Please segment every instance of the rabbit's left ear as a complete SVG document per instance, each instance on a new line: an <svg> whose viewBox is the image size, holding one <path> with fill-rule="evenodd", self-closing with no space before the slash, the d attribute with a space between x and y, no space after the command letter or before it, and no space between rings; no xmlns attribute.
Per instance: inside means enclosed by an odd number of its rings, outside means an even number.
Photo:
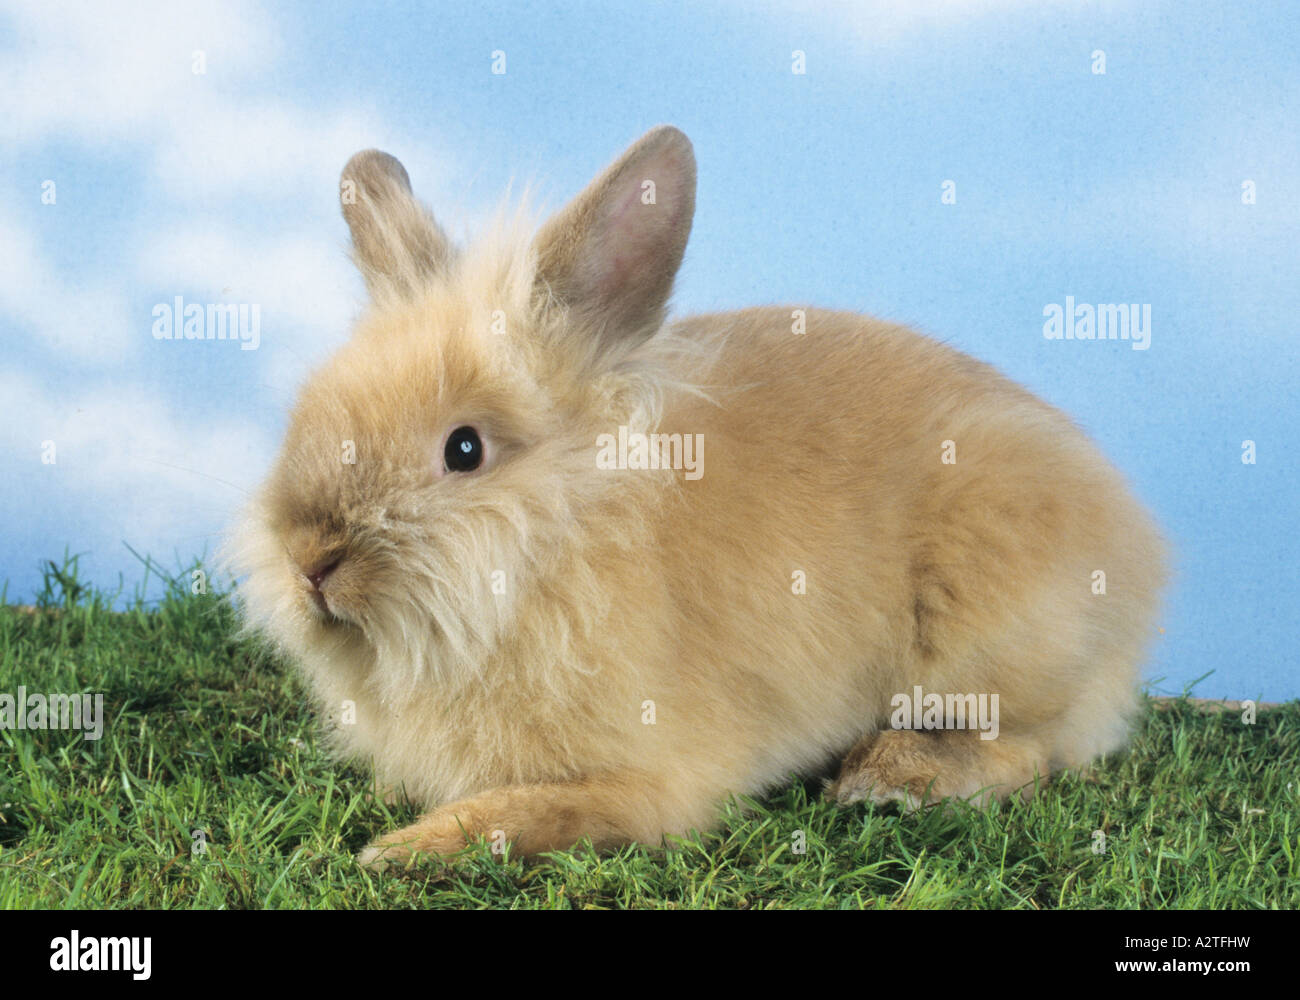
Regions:
<svg viewBox="0 0 1300 1000"><path fill-rule="evenodd" d="M652 334L663 322L668 297L681 262L693 220L696 179L695 161L690 140L676 128L664 125L647 133L541 230L534 245L538 256L538 294L553 296L590 323L605 348L617 342L629 347Z"/></svg>
<svg viewBox="0 0 1300 1000"><path fill-rule="evenodd" d="M347 162L340 179L340 199L342 211L351 233L355 259L373 299L409 295L447 265L451 252L450 243L428 210L414 198L406 170L395 157L372 148L358 153Z"/></svg>

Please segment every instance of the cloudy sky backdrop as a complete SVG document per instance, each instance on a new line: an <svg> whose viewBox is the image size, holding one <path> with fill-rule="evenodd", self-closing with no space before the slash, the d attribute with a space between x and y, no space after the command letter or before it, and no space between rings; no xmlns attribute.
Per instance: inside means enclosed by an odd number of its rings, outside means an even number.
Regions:
<svg viewBox="0 0 1300 1000"><path fill-rule="evenodd" d="M1129 476L1177 546L1177 576L1149 674L1158 690L1176 692L1205 673L1198 695L1279 698L1297 696L1297 317L1300 313L1300 16L1294 2L867 2L470 4L136 3L120 5L0 1L0 385L0 573L10 602L32 599L42 561L72 550L95 583L132 586L142 571L124 542L172 567L208 551L268 466L301 377L341 342L362 301L335 201L338 171L354 150L377 145L404 160L418 191L454 235L473 233L511 183L531 182L556 207L648 126L671 121L693 138L699 163L698 216L675 302L681 312L786 301L855 309L910 323L993 363L1076 417ZM1152 346L1044 340L1043 309L1072 295L1077 301L1150 303ZM262 344L154 340L152 309L181 295L188 301L258 304ZM1242 464L1244 440L1255 441L1257 464ZM792 73L793 51L806 53L806 74ZM493 51L506 53L506 73L492 74ZM56 442L56 464L42 463L44 441ZM943 182L955 183L956 204L941 203Z"/></svg>

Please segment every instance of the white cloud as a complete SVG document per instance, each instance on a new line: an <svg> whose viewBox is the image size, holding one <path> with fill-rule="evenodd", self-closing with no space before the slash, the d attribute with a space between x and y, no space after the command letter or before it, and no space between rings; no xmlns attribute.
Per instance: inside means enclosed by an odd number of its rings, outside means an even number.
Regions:
<svg viewBox="0 0 1300 1000"><path fill-rule="evenodd" d="M281 88L299 55L270 15L257 4L140 0L124 11L70 0L0 0L0 119L4 124L0 187L26 192L31 201L0 207L0 326L21 342L0 373L0 452L16 472L2 498L7 520L60 548L68 532L111 551L124 539L144 553L188 556L228 524L244 495L261 480L274 453L277 426L303 376L342 342L362 300L363 287L346 254L347 233L334 198L340 170L354 151L376 145L402 158L418 191L455 235L490 216L492 205L453 196L446 146L430 131L413 136L393 127L358 93L341 101L297 100ZM261 311L261 345L251 352L227 344L158 342L151 337L152 306L177 295L191 301L257 304ZM59 204L42 206L32 177L57 180ZM58 447L57 466L40 466L40 442L50 440ZM98 228L81 244L74 235L84 209ZM72 517L73 524L42 525L49 510ZM206 59L206 73L192 72L195 51Z"/></svg>
<svg viewBox="0 0 1300 1000"><path fill-rule="evenodd" d="M205 294L206 300L257 303L269 328L253 370L284 390L342 339L359 303L360 284L345 256L346 231L334 205L334 189L342 166L355 150L381 144L402 154L426 197L446 182L446 160L424 136L415 142L389 128L373 110L360 106L298 106L278 92L276 72L287 53L274 22L257 6L245 3L146 2L133 4L128 14L65 0L36 4L0 0L0 21L16 44L0 63L0 118L6 121L6 143L17 156L53 141L91 157L112 156L112 171L133 170L148 186L132 211L150 227L135 228L112 263L91 268L61 246L42 246L38 228L14 213L0 214L0 311L61 365L114 367L143 363L140 348L149 346L150 303L140 297ZM280 219L302 215L294 231L259 229L270 204ZM206 73L192 73L195 51L204 53Z"/></svg>
<svg viewBox="0 0 1300 1000"><path fill-rule="evenodd" d="M0 12L12 24L11 36L21 44L0 65L0 114L13 141L20 144L73 134L92 142L147 141L184 114L192 94L211 79L237 86L264 69L281 48L269 20L254 6L242 2L210 3L163 0L137 0L124 10L66 0L9 0L0 4ZM191 71L192 55L197 49L206 53L208 76L197 76Z"/></svg>
<svg viewBox="0 0 1300 1000"><path fill-rule="evenodd" d="M250 365L260 384L270 386L278 403L287 404L304 375L341 345L363 300L363 284L345 252L342 236L334 244L305 233L254 238L229 226L210 224L197 229L178 226L153 236L138 258L139 273L174 295L184 295L187 302L243 303L260 307L260 347L230 362ZM162 349L207 349L210 344L166 345Z"/></svg>
<svg viewBox="0 0 1300 1000"><path fill-rule="evenodd" d="M0 310L18 322L49 354L62 360L94 364L120 361L132 354L136 345L131 336L126 300L115 283L96 277L70 280L59 272L37 245L30 232L11 218L0 216L0 259L6 263L0 275Z"/></svg>
<svg viewBox="0 0 1300 1000"><path fill-rule="evenodd" d="M225 198L304 199L331 192L342 167L352 152L381 143L398 142L423 170L422 185L427 189L445 183L444 158L430 152L428 134L414 142L388 128L372 106L300 107L278 96L275 74L285 50L274 24L257 5L245 3L199 3L182 0L137 0L124 15L104 6L54 0L38 4L0 0L0 16L10 21L19 46L0 62L0 119L6 122L6 142L17 148L53 139L77 142L90 149L138 150L166 194L179 199ZM204 53L205 73L193 73L194 52Z"/></svg>
<svg viewBox="0 0 1300 1000"><path fill-rule="evenodd" d="M0 272L0 307L60 356L88 363L130 359L148 327L148 312L127 305L122 287L184 291L199 286L232 287L235 300L261 302L303 339L293 347L310 350L317 340L311 331L329 333L352 318L356 284L345 271L345 230L333 206L333 193L342 164L358 149L393 141L411 163L426 195L445 182L444 158L432 152L426 137L415 143L395 133L367 108L300 108L271 91L280 43L273 24L256 8L245 4L135 3L126 17L101 7L65 2L33 4L0 1L0 18L10 21L19 44L0 64L0 113L11 149L21 150L51 140L128 159L152 184L138 208L141 216L160 222L159 234L124 245L118 273L77 271L74 256L40 243L16 218L0 217L0 249L13 265ZM257 232L256 224L265 203L299 206L310 227L291 235ZM207 74L191 73L193 51L206 53ZM322 224L321 207L330 206L328 230Z"/></svg>
<svg viewBox="0 0 1300 1000"><path fill-rule="evenodd" d="M160 146L152 170L169 195L179 198L250 195L263 199L303 201L331 193L343 165L351 154L374 143L368 122L374 117L347 109L309 116L301 109L275 99L236 104L206 95L197 99L185 118Z"/></svg>
<svg viewBox="0 0 1300 1000"><path fill-rule="evenodd" d="M113 534L142 550L170 554L179 530L216 532L226 523L271 460L274 445L268 434L251 419L225 411L218 421L175 412L141 384L122 384L77 394L74 402L68 402L69 393L53 393L30 376L11 370L0 370L0 426L4 426L5 467L32 482L37 470L48 478L50 490L65 497L85 497L103 517L105 535ZM41 465L41 444L47 440L56 446L54 465Z"/></svg>
<svg viewBox="0 0 1300 1000"><path fill-rule="evenodd" d="M361 286L345 254L346 232L333 199L340 169L354 151L379 144L403 156L426 197L445 181L445 159L425 135L413 141L362 104L298 106L280 91L278 71L292 54L269 15L255 4L144 0L124 11L66 0L0 0L0 121L5 121L2 184L31 183L24 169L41 156L40 176L62 180L57 158L68 154L94 185L101 226L95 245L120 244L106 259L43 239L36 215L44 206L0 212L0 321L22 334L26 371L0 370L0 444L19 476L5 496L10 519L29 524L42 501L74 503L83 518L101 525L105 545L125 539L143 550L163 555L220 529L264 473L274 452L274 419L306 371L342 340L359 303ZM158 384L157 352L169 346L151 338L150 298L175 294L262 307L262 344L258 351L210 355L229 387L254 405L230 400L212 420L210 401L200 406ZM118 185L141 194L115 218L111 200ZM55 441L59 463L47 470L39 466L39 443ZM278 219L302 217L297 226L265 228L269 205ZM205 55L206 73L192 72L195 51ZM73 210L61 191L57 212Z"/></svg>
<svg viewBox="0 0 1300 1000"><path fill-rule="evenodd" d="M337 344L360 300L361 282L345 253L342 238L333 244L304 233L253 236L218 223L198 227L176 226L154 235L140 253L137 262L139 276L177 293L216 295L216 300L260 304L264 321L272 316L285 328L297 331L292 346L309 347L318 340Z"/></svg>

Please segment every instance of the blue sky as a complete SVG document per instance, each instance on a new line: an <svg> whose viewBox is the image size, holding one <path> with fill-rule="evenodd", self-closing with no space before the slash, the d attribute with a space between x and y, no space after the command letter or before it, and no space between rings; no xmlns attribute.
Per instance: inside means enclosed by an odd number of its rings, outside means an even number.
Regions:
<svg viewBox="0 0 1300 1000"><path fill-rule="evenodd" d="M334 5L141 3L110 19L91 4L0 2L0 408L1 575L10 601L31 599L40 561L73 550L96 583L138 580L141 569L123 542L172 566L214 545L271 460L297 382L343 340L362 299L336 203L337 174L352 151L378 145L403 159L419 192L455 236L473 233L511 184L530 183L555 208L648 126L671 121L693 138L700 167L697 218L675 300L679 312L791 301L858 310L912 324L996 365L1075 417L1124 471L1174 541L1177 573L1148 675L1165 692L1200 678L1200 696L1286 698L1300 695L1293 627L1297 602L1297 356L1294 325L1300 306L1300 12L1294 3L846 2ZM263 321L258 351L223 342L155 341L152 308L179 295L189 301L258 303ZM1152 346L1044 339L1043 309L1066 299L1151 304ZM1256 464L1242 464L1242 441L1255 441ZM491 73L493 51L506 52L506 74ZM41 463L43 441L56 442L56 464ZM806 74L791 73L793 50L805 52ZM955 182L956 204L941 203L943 182Z"/></svg>

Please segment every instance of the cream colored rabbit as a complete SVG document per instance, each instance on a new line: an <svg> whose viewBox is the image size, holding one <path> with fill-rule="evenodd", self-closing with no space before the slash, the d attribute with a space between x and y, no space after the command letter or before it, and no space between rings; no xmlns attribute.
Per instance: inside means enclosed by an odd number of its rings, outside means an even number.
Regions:
<svg viewBox="0 0 1300 1000"><path fill-rule="evenodd" d="M377 150L357 154L343 171L343 209L373 302L351 341L302 389L278 463L238 530L233 551L248 619L307 673L342 750L372 761L378 779L429 809L416 824L382 837L361 856L369 864L461 849L469 836L507 837L525 855L569 846L588 836L599 848L710 827L728 793L754 793L844 760L828 794L841 803L1012 794L1063 766L1081 765L1123 744L1164 570L1160 537L1117 473L1067 418L982 363L899 326L851 314L779 306L665 322L665 308L693 219L696 165L686 136L664 126L648 133L532 239L505 234L464 250L453 247L412 193L402 165ZM903 711L913 694L946 698L946 715ZM996 708L995 726L974 726L975 702ZM964 724L950 712L955 698L972 706Z"/></svg>

